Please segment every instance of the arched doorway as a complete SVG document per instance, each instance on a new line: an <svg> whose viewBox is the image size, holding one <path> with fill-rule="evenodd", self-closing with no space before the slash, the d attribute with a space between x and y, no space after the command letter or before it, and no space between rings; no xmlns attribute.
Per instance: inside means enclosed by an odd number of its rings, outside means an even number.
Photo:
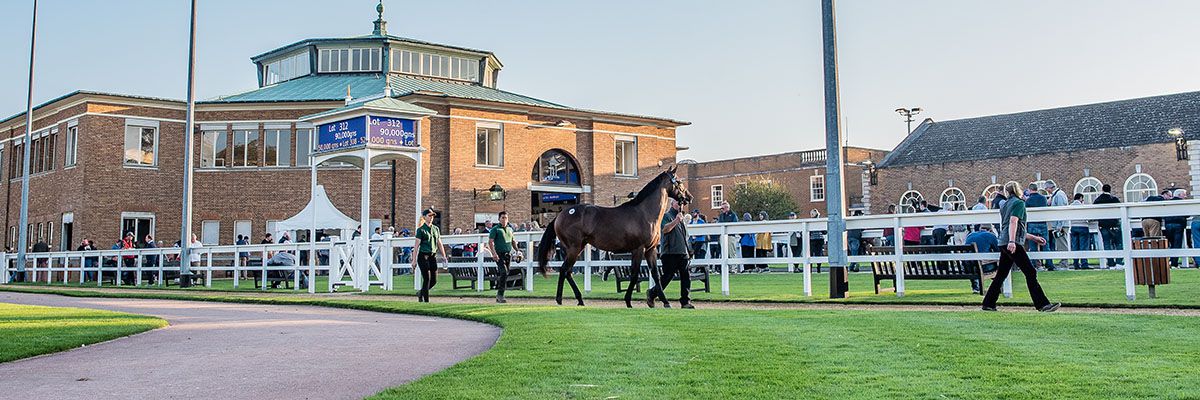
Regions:
<svg viewBox="0 0 1200 400"><path fill-rule="evenodd" d="M541 154L534 163L531 176L532 182L531 189L531 219L537 221L541 226L545 226L557 213L566 208L580 203L580 197L583 192L579 168L575 158L564 150L552 149Z"/></svg>

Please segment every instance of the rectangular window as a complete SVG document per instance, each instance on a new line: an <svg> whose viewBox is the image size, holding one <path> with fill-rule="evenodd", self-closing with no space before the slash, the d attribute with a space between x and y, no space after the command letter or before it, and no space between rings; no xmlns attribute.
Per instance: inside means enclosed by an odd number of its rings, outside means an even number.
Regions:
<svg viewBox="0 0 1200 400"><path fill-rule="evenodd" d="M233 167L256 167L261 166L260 162L259 145L259 134L257 130L234 130L234 136Z"/></svg>
<svg viewBox="0 0 1200 400"><path fill-rule="evenodd" d="M117 237L122 237L126 233L132 232L136 241L143 240L146 235L154 235L155 217L153 213L135 212L122 212L122 230Z"/></svg>
<svg viewBox="0 0 1200 400"><path fill-rule="evenodd" d="M810 177L810 201L815 202L825 201L825 175L815 175Z"/></svg>
<svg viewBox="0 0 1200 400"><path fill-rule="evenodd" d="M319 72L376 72L381 71L381 48L355 48L353 49L322 49L319 51L320 65Z"/></svg>
<svg viewBox="0 0 1200 400"><path fill-rule="evenodd" d="M615 143L615 174L621 176L637 176L637 143L636 138L618 138Z"/></svg>
<svg viewBox="0 0 1200 400"><path fill-rule="evenodd" d="M498 124L477 124L477 157L476 164L480 166L503 167L503 134L502 125Z"/></svg>
<svg viewBox="0 0 1200 400"><path fill-rule="evenodd" d="M269 85L293 79L297 77L309 75L310 69L309 53L307 50L275 61L264 65L264 84Z"/></svg>
<svg viewBox="0 0 1200 400"><path fill-rule="evenodd" d="M246 220L239 220L235 221L234 234L234 241L238 235L245 237L248 243L255 243L250 241L250 239L252 232L252 221Z"/></svg>
<svg viewBox="0 0 1200 400"><path fill-rule="evenodd" d="M157 166L157 159L158 122L153 121L146 121L130 119L126 121L124 141L124 164L136 166Z"/></svg>
<svg viewBox="0 0 1200 400"><path fill-rule="evenodd" d="M78 133L78 125L69 125L67 129L66 142L66 147L64 156L65 162L65 167L73 166L77 164Z"/></svg>
<svg viewBox="0 0 1200 400"><path fill-rule="evenodd" d="M201 237L200 236L201 243L207 246L215 245L219 245L220 221L211 220L207 220L202 222Z"/></svg>
<svg viewBox="0 0 1200 400"><path fill-rule="evenodd" d="M290 129L267 129L264 135L265 139L264 144L265 166L290 166L291 156L291 150Z"/></svg>
<svg viewBox="0 0 1200 400"><path fill-rule="evenodd" d="M391 70L404 73L467 81L475 81L478 76L479 61L475 59L456 57L426 53L404 50L394 50L393 54Z"/></svg>
<svg viewBox="0 0 1200 400"><path fill-rule="evenodd" d="M724 202L723 195L723 185L711 185L711 200L710 204L712 209L719 209Z"/></svg>
<svg viewBox="0 0 1200 400"><path fill-rule="evenodd" d="M311 139L313 130L310 128L298 128L296 131L296 160L295 165L300 166L310 166Z"/></svg>
<svg viewBox="0 0 1200 400"><path fill-rule="evenodd" d="M222 168L228 166L227 131L223 130L217 130L203 131L201 137L200 168Z"/></svg>

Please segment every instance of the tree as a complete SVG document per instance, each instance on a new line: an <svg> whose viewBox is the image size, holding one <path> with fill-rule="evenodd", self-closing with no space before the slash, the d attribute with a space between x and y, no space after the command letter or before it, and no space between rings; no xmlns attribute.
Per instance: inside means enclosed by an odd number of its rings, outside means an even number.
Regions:
<svg viewBox="0 0 1200 400"><path fill-rule="evenodd" d="M740 214L750 212L756 219L758 211L766 211L771 219L781 219L791 212L796 212L798 207L791 195L781 186L771 182L753 181L742 185L737 185L729 201L732 210Z"/></svg>

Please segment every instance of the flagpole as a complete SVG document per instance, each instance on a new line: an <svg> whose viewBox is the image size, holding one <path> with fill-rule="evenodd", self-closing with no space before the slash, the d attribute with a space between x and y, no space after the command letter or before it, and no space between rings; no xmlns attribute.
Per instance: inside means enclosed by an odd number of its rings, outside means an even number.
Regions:
<svg viewBox="0 0 1200 400"><path fill-rule="evenodd" d="M826 141L826 199L828 222L827 239L830 273L830 298L846 298L847 286L846 266L847 264L845 224L844 164L842 160L842 131L839 125L840 119L839 88L837 69L836 40L836 29L834 7L834 0L822 0L823 52Z"/></svg>
<svg viewBox="0 0 1200 400"><path fill-rule="evenodd" d="M183 187L180 252L180 287L190 287L192 283L190 270L192 227L192 193L193 175L192 166L193 156L195 100L194 87L194 80L196 23L196 0L191 0L187 82L187 99L186 118L184 130Z"/></svg>
<svg viewBox="0 0 1200 400"><path fill-rule="evenodd" d="M27 100L26 123L26 130L23 148L21 199L19 226L17 266L17 281L21 282L25 281L25 272L27 259L28 229L29 185L31 147L33 119L33 94L35 49L36 39L37 0L34 0L31 32Z"/></svg>

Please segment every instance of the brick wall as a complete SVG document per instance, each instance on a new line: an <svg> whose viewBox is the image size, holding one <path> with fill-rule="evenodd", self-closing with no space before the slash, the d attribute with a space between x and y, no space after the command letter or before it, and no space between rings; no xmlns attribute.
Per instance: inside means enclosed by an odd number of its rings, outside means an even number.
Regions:
<svg viewBox="0 0 1200 400"><path fill-rule="evenodd" d="M921 193L928 202L936 204L944 190L952 186L960 188L966 195L967 207L971 206L987 187L994 182L999 184L1012 180L1025 184L1040 179L1054 179L1066 193L1073 195L1076 183L1086 175L1097 178L1104 184L1112 185L1114 194L1123 201L1127 201L1123 188L1126 180L1138 170L1154 178L1160 190L1173 184L1183 188L1190 182L1187 161L1176 161L1174 143L1161 143L1134 147L1088 150L1069 153L1054 153L986 160L927 165L879 168L879 185L872 190L872 212L884 213L888 204L896 204L909 187Z"/></svg>
<svg viewBox="0 0 1200 400"><path fill-rule="evenodd" d="M586 118L569 119L566 127L555 126L561 117L422 103L440 114L420 121L420 140L425 148L423 170L423 205L444 211L442 223L446 229L474 227L474 213L508 210L515 222L530 219L530 184L535 160L546 150L561 149L578 161L583 186L591 189L581 200L608 206L612 196L637 190L661 169L658 165L675 162L674 129L594 122ZM51 113L35 112L37 130L60 120L54 170L31 176L30 222L55 223L53 245L58 246L63 212L74 213L74 247L83 237L95 240L105 248L120 237L121 212L153 213L157 239L169 244L177 240L180 232L183 158L183 111L167 101L161 107L124 105L99 99ZM251 220L252 236L257 242L266 229L267 221L285 219L300 211L309 201L310 171L308 167L249 167L199 168L200 132L194 145L193 230L199 236L203 221L220 221L220 243L233 243L235 221ZM370 217L401 228L413 226L416 162L406 158L399 160L396 177L396 221L392 222L390 169L377 169L372 172ZM323 110L313 105L336 107L329 103L313 103L284 109L277 105L200 106L196 115L198 124L213 121L290 121ZM148 168L123 166L123 141L126 116L159 119L157 166ZM322 168L317 176L335 206L352 218L359 219L361 170L350 168ZM475 125L480 120L504 120L504 165L500 168L475 167ZM633 179L613 178L613 134L608 131L639 134L639 176ZM20 202L20 180L9 177L7 157L0 172L6 184L5 229L17 224ZM67 117L78 116L80 130L78 166L64 170L62 165ZM507 190L507 199L499 204L473 198L473 189L486 189L497 182ZM2 132L11 137L23 135L24 129L9 125ZM290 124L290 145L295 158L295 124ZM258 125L260 145L258 157L262 158L263 124ZM226 129L226 144L232 148L232 129ZM5 145L3 156L11 156L11 144Z"/></svg>
<svg viewBox="0 0 1200 400"><path fill-rule="evenodd" d="M791 194L798 207L797 211L806 215L811 209L817 209L825 215L826 201L812 201L811 176L825 175L825 162L821 159L817 161L806 161L801 151L788 153L688 164L683 169L690 191L695 198L693 208L699 208L705 215L714 216L718 211L712 205L712 185L721 185L726 201L739 183L768 180L781 186ZM852 208L861 203L863 195L861 181L863 161L878 162L886 155L886 151L851 147L845 149L844 188L847 198L847 207ZM751 212L755 210L735 210L741 212Z"/></svg>

